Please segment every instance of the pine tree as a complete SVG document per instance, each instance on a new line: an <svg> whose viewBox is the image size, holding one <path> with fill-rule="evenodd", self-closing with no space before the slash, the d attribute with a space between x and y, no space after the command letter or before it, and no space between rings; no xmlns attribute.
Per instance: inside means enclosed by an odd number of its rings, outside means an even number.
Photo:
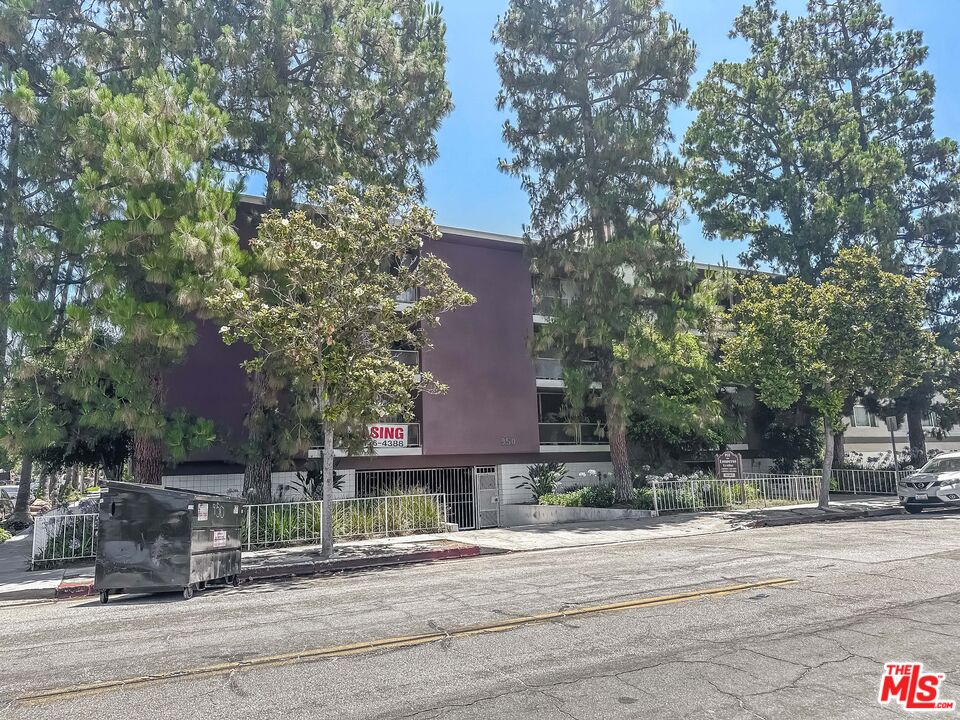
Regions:
<svg viewBox="0 0 960 720"><path fill-rule="evenodd" d="M592 380L600 383L619 501L628 501L633 489L625 434L630 413L630 342L639 320L667 341L684 326L677 298L688 293L696 277L674 233L679 210L671 192L680 168L670 149L669 111L685 99L696 53L690 37L655 0L514 0L498 23L493 39L501 46L496 59L503 87L497 103L516 115L504 125L504 138L515 155L501 164L503 170L519 176L532 204L528 246L540 295L560 297L564 288L575 288L552 310L553 320L539 337L560 352L570 386L583 360L595 360Z"/></svg>
<svg viewBox="0 0 960 720"><path fill-rule="evenodd" d="M74 233L76 220L65 197L67 179L75 169L66 153L68 144L63 141L76 115L68 99L71 77L76 76L83 61L77 27L70 22L80 3L38 0L28 3L8 3L0 7L0 196L3 200L0 216L0 419L7 421L23 407L9 404L24 388L13 387L26 359L45 353L56 343L63 330L68 297L83 283L83 272L79 265ZM9 449L21 459L21 483L15 507L15 517L26 520L32 474L32 452L41 449L33 437L9 425L5 435ZM42 385L30 389L39 401L52 388ZM17 436L25 442L14 445Z"/></svg>
<svg viewBox="0 0 960 720"><path fill-rule="evenodd" d="M210 149L223 138L225 118L194 81L207 73L197 66L189 79L175 79L162 70L136 81L133 92L117 94L89 78L90 109L79 119L74 150L87 166L74 183L83 218L87 218L84 234L92 298L85 306L73 308L73 317L91 336L110 340L90 346L87 361L90 389L100 388L99 377L108 375L113 391L96 398L106 423L119 418L134 436L134 475L139 482L159 484L166 452L210 439L209 423L189 423L182 413L168 413L164 403L163 373L180 359L193 341L194 314L205 312L206 299L239 281L237 237L233 226L236 192L223 188L223 176L209 164Z"/></svg>

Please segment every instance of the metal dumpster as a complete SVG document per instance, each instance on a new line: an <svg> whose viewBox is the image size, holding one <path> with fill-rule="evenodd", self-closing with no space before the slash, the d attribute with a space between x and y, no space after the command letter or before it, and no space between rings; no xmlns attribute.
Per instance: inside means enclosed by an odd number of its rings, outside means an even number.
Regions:
<svg viewBox="0 0 960 720"><path fill-rule="evenodd" d="M182 590L185 599L192 597L195 591L216 580L237 585L241 566L241 499L208 493L118 482L105 482L100 502L98 539L94 589L99 592L101 602L106 603L112 593L129 592L139 593Z"/></svg>

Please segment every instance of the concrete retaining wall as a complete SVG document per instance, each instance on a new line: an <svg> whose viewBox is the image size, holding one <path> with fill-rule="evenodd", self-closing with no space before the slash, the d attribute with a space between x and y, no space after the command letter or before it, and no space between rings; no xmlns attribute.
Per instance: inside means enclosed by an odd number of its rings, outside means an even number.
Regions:
<svg viewBox="0 0 960 720"><path fill-rule="evenodd" d="M529 525L550 525L566 523L623 520L652 517L651 511L630 509L608 508L570 507L544 505L503 505L500 509L500 525L506 527Z"/></svg>

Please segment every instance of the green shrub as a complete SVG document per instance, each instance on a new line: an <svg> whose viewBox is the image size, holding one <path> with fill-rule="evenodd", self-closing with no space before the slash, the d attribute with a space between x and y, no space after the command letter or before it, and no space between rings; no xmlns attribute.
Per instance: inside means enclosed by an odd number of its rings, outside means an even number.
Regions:
<svg viewBox="0 0 960 720"><path fill-rule="evenodd" d="M524 480L515 487L519 489L529 489L539 503L541 496L555 494L561 481L568 477L566 465L558 462L532 464L528 466L526 475L511 476L511 479Z"/></svg>
<svg viewBox="0 0 960 720"><path fill-rule="evenodd" d="M580 488L562 493L551 493L543 495L539 498L539 505L553 505L569 507L584 507L607 508L614 504L615 492L613 486L603 485Z"/></svg>
<svg viewBox="0 0 960 720"><path fill-rule="evenodd" d="M12 538L12 536L10 532L3 528L0 528L0 544Z"/></svg>
<svg viewBox="0 0 960 720"><path fill-rule="evenodd" d="M424 531L439 531L445 521L441 510L433 497L426 497L422 488L412 488L405 490L392 490L387 493L388 500L377 498L357 498L335 502L332 513L333 534L336 539L359 538L386 535L401 535ZM244 542L248 538L253 545L264 547L299 541L309 544L317 541L322 531L321 503L295 503L275 506L267 509L254 509L251 515L251 528L243 527Z"/></svg>
<svg viewBox="0 0 960 720"><path fill-rule="evenodd" d="M649 510L653 510L653 492L651 487L647 486L648 487L640 487L635 489L632 499L631 504L634 509Z"/></svg>

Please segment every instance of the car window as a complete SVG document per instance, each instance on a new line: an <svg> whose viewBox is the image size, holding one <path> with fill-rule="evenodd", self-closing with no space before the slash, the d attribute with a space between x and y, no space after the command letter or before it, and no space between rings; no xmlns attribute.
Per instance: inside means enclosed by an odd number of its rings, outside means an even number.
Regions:
<svg viewBox="0 0 960 720"><path fill-rule="evenodd" d="M921 472L934 473L955 472L960 470L960 456L953 458L935 458L929 461L921 470Z"/></svg>

